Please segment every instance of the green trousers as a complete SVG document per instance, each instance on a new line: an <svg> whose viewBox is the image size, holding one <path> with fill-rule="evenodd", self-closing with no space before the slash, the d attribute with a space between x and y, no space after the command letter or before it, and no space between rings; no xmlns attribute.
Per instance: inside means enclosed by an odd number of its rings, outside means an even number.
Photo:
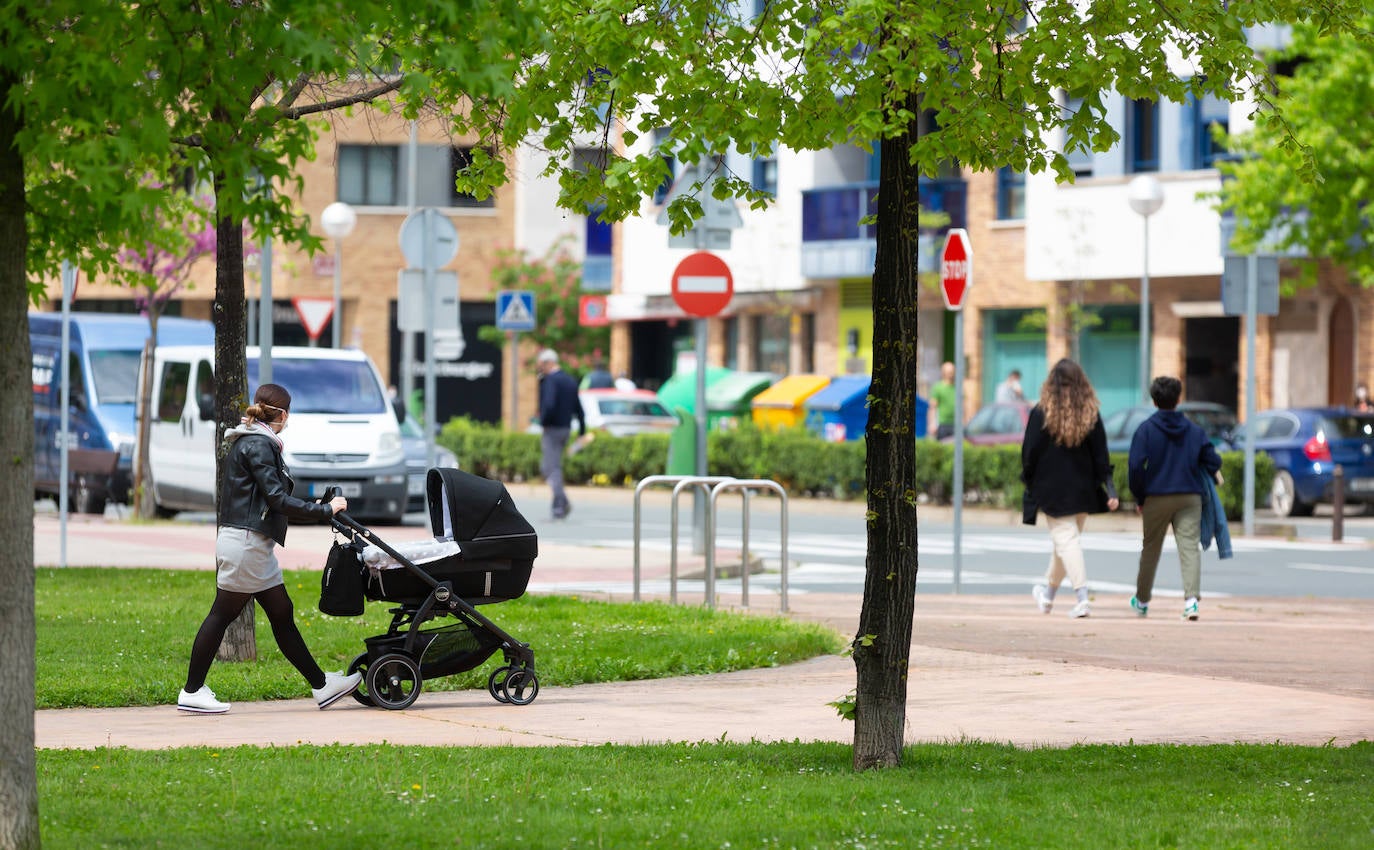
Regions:
<svg viewBox="0 0 1374 850"><path fill-rule="evenodd" d="M1200 494L1169 494L1148 496L1142 509L1143 539L1138 568L1136 597L1142 604L1150 601L1165 534L1171 525L1178 552L1185 599L1200 598L1201 553L1200 530L1202 509Z"/></svg>

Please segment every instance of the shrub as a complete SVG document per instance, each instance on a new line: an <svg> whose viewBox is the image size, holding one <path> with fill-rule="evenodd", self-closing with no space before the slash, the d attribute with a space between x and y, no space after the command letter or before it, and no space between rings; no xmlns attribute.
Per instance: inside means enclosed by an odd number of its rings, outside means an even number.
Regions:
<svg viewBox="0 0 1374 850"><path fill-rule="evenodd" d="M829 443L803 427L764 431L747 422L734 429L712 432L708 444L708 471L714 475L775 480L791 493L845 499L863 498L866 489L866 441ZM595 431L590 439L564 460L564 473L567 483L630 487L645 476L663 474L667 467L669 435L654 433L620 437ZM437 441L454 452L465 470L487 477L517 482L539 477L540 436L505 431L502 427L456 418L444 426ZM981 446L966 444L964 454L964 486L966 502L1013 508L1020 506L1023 491L1019 445ZM921 438L915 442L915 490L937 504L950 504L953 487L953 445ZM1218 489L1229 520L1239 519L1243 511L1243 452L1222 452L1224 485ZM1274 476L1274 464L1266 454L1255 454L1256 505L1264 505ZM1128 509L1133 503L1127 484L1127 454L1112 454L1113 479L1122 502Z"/></svg>

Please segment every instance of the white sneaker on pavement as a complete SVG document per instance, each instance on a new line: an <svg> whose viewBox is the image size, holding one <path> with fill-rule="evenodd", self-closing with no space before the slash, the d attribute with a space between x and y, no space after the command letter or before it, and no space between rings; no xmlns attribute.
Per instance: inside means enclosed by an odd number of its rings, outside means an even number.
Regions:
<svg viewBox="0 0 1374 850"><path fill-rule="evenodd" d="M177 705L179 710L195 713L208 714L216 714L228 712L231 704L217 700L213 692L206 686L202 685L197 691L190 693L183 689L179 693Z"/></svg>
<svg viewBox="0 0 1374 850"><path fill-rule="evenodd" d="M1090 605L1088 601L1084 600L1076 603L1070 613L1070 617L1075 618L1084 618L1089 616L1090 612Z"/></svg>
<svg viewBox="0 0 1374 850"><path fill-rule="evenodd" d="M1048 615L1051 611L1053 600L1048 594L1048 589L1046 585L1038 584L1032 587L1032 595L1036 602L1041 613Z"/></svg>
<svg viewBox="0 0 1374 850"><path fill-rule="evenodd" d="M357 672L347 676L340 672L326 672L326 683L320 688L312 688L312 693L320 709L327 708L341 698L350 694L358 688L362 679L362 672Z"/></svg>

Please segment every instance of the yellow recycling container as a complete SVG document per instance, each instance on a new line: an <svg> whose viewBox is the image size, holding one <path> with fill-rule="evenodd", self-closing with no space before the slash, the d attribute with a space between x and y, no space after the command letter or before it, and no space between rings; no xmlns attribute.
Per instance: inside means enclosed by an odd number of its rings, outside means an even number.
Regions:
<svg viewBox="0 0 1374 850"><path fill-rule="evenodd" d="M757 427L774 430L802 425L805 419L804 401L826 387L831 382L828 376L803 374L785 377L752 399L752 417Z"/></svg>

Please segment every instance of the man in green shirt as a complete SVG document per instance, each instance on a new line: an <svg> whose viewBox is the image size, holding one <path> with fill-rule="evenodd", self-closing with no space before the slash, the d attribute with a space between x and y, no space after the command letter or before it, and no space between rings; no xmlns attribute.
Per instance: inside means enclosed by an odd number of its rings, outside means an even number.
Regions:
<svg viewBox="0 0 1374 850"><path fill-rule="evenodd" d="M944 362L941 367L941 380L932 387L930 393L931 402L934 406L937 426L935 433L936 440L953 435L955 420L955 365L951 362Z"/></svg>

